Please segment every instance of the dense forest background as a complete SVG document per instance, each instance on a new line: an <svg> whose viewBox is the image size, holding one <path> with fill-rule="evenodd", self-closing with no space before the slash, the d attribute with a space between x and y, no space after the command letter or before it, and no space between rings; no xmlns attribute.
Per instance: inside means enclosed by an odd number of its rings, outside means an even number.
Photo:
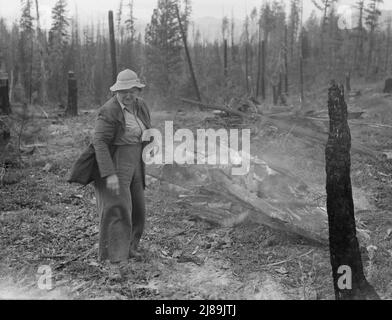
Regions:
<svg viewBox="0 0 392 320"><path fill-rule="evenodd" d="M352 10L352 16L346 24L338 14L336 0L313 0L314 12L304 20L301 0L272 0L260 1L260 7L253 8L246 17L222 16L220 37L212 41L203 37L198 27L192 24L192 0L157 0L157 6L153 9L151 19L143 33L136 31L133 1L120 0L115 11L115 23L118 69L129 68L135 70L148 85L147 93L153 96L173 98L195 96L175 8L179 6L183 23L186 29L190 53L203 99L211 100L224 99L228 101L233 97L251 96L261 100L272 99L273 91L278 90L286 97L294 97L303 102L307 96L332 78L343 80L347 74L370 81L375 81L387 76L391 70L391 31L392 19L381 15L382 0L358 0ZM10 26L0 16L0 58L3 70L9 74L11 102L25 102L46 105L50 103L66 105L67 77L69 70L74 71L78 80L79 96L82 105L94 105L103 103L108 96L112 78L108 21L101 21L88 25L81 25L78 15L69 16L66 0L58 0L52 10L52 25L48 31L40 27L39 0L21 0L21 18Z"/></svg>

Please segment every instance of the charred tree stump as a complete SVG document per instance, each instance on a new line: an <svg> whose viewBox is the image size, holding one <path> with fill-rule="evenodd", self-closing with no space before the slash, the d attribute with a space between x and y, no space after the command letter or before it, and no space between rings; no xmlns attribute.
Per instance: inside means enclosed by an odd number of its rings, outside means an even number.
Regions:
<svg viewBox="0 0 392 320"><path fill-rule="evenodd" d="M7 115L11 113L10 103L9 98L9 84L8 77L7 73L3 72L0 69L0 114L4 114Z"/></svg>
<svg viewBox="0 0 392 320"><path fill-rule="evenodd" d="M351 141L351 135L347 120L347 106L344 97L344 90L343 86L339 86L332 82L328 95L328 105L330 121L330 131L326 149L326 172L327 180L326 184L327 198L327 207L329 227L329 233L330 255L333 277L335 296L337 300L380 299L373 288L367 281L364 274L360 250L356 234L356 227L350 173L351 161L350 157Z"/></svg>
<svg viewBox="0 0 392 320"><path fill-rule="evenodd" d="M278 85L273 84L272 86L273 98L273 105L276 106L278 105L279 91Z"/></svg>
<svg viewBox="0 0 392 320"><path fill-rule="evenodd" d="M117 79L117 66L116 47L114 29L114 24L113 11L109 11L109 24L110 44L111 55L112 69L112 79L113 83L115 83Z"/></svg>
<svg viewBox="0 0 392 320"><path fill-rule="evenodd" d="M346 73L346 92L349 93L351 92L351 75L348 71L348 73Z"/></svg>
<svg viewBox="0 0 392 320"><path fill-rule="evenodd" d="M5 152L5 149L10 140L11 136L10 129L9 127L4 121L0 120L0 165L2 164L3 156Z"/></svg>
<svg viewBox="0 0 392 320"><path fill-rule="evenodd" d="M68 101L66 113L67 116L73 117L78 115L77 94L78 94L77 85L77 81L75 77L75 75L73 71L69 71L68 76Z"/></svg>
<svg viewBox="0 0 392 320"><path fill-rule="evenodd" d="M392 79L390 78L386 80L385 79L385 84L384 91L382 92L387 93L392 93Z"/></svg>

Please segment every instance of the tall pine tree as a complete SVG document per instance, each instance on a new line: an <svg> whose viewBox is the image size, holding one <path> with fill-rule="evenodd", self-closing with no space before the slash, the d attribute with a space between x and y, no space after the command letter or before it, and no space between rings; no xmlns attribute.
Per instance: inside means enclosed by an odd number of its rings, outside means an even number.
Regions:
<svg viewBox="0 0 392 320"><path fill-rule="evenodd" d="M162 94L167 95L176 87L180 80L178 76L181 72L182 62L181 49L182 51L182 43L179 25L176 15L176 0L158 0L158 4L156 9L154 9L150 24L147 25L145 37L147 61L147 72L148 80L158 88Z"/></svg>
<svg viewBox="0 0 392 320"><path fill-rule="evenodd" d="M69 20L67 16L67 4L66 0L57 0L52 10L52 25L49 34L49 91L51 99L58 103L65 104L66 86L68 68L70 67L69 62L70 57L68 53L69 45Z"/></svg>
<svg viewBox="0 0 392 320"><path fill-rule="evenodd" d="M19 79L25 94L25 99L31 103L32 95L33 79L33 63L34 41L34 19L32 15L33 5L31 0L21 0L22 14L20 20L20 30L19 53L19 65L20 75L21 79Z"/></svg>

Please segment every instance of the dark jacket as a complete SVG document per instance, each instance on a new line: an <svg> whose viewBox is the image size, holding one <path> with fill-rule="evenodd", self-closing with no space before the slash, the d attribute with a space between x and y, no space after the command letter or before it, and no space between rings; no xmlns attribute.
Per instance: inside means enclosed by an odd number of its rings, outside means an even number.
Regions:
<svg viewBox="0 0 392 320"><path fill-rule="evenodd" d="M72 169L68 181L70 183L77 183L86 185L99 178L105 178L116 173L112 158L116 149L115 144L123 135L126 127L125 120L122 109L115 95L103 106L99 110L94 133L93 143L86 149L75 163ZM147 105L142 99L138 98L136 105L136 114L143 123L147 129L151 129L151 120L149 111ZM142 166L143 184L145 189L145 165L142 160ZM143 148L151 142L143 142Z"/></svg>

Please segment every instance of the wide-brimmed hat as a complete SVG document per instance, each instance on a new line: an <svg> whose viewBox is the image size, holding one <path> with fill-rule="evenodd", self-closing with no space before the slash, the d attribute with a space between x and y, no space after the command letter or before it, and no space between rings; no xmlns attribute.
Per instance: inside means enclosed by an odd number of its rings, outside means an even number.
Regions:
<svg viewBox="0 0 392 320"><path fill-rule="evenodd" d="M131 89L135 87L141 89L145 87L145 85L140 82L140 80L135 72L131 70L127 69L118 74L117 78L117 82L109 89L113 92L114 92L122 90L127 90Z"/></svg>

